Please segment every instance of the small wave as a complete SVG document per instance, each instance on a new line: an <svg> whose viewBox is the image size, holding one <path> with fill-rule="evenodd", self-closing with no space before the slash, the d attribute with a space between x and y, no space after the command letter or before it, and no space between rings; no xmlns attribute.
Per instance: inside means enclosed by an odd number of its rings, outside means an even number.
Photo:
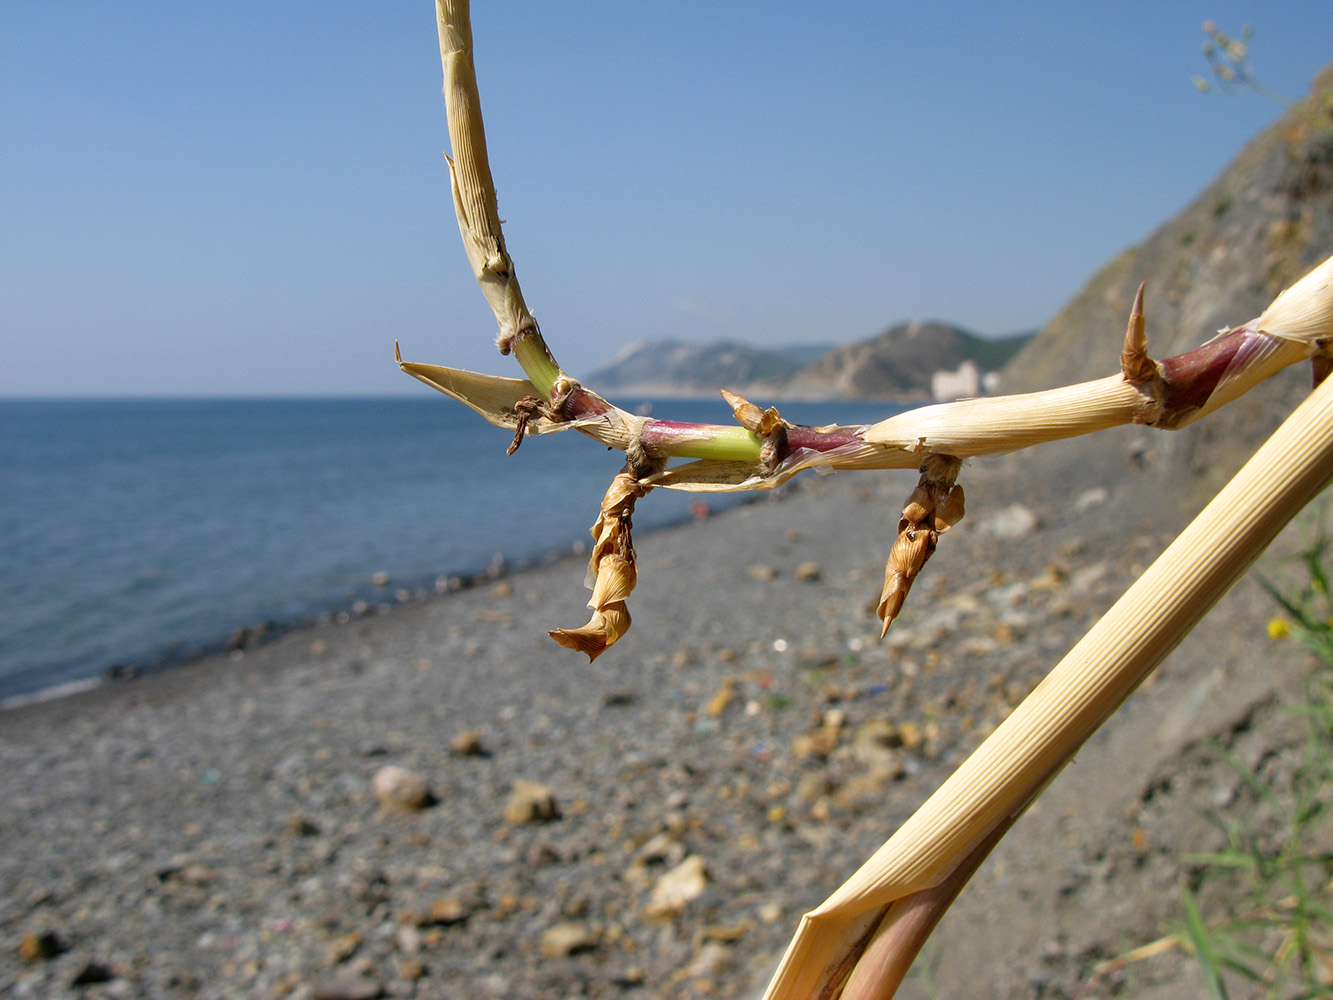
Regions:
<svg viewBox="0 0 1333 1000"><path fill-rule="evenodd" d="M93 677L62 683L36 691L12 696L0 699L0 711L41 703L92 690L102 686L106 682L100 677Z"/></svg>

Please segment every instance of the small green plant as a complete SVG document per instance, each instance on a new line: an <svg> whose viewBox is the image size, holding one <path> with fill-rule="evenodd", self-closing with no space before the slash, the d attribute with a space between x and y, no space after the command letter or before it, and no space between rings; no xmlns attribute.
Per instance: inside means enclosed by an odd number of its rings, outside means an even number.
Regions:
<svg viewBox="0 0 1333 1000"><path fill-rule="evenodd" d="M1233 37L1223 32L1211 20L1203 22L1202 29L1207 39L1202 46L1202 52L1209 65L1212 79L1202 76L1195 76L1192 83L1204 94L1216 87L1224 93L1231 94L1239 90L1249 90L1284 107L1291 106L1291 101L1263 85L1256 76L1250 63L1250 43L1254 30L1249 24L1243 27L1239 37Z"/></svg>
<svg viewBox="0 0 1333 1000"><path fill-rule="evenodd" d="M1202 52L1208 64L1211 78L1196 74L1191 81L1202 94L1216 90L1231 96L1248 91L1288 111L1292 111L1321 129L1328 130L1330 126L1327 113L1330 94L1326 89L1316 101L1295 101L1266 85L1256 74L1250 61L1251 41L1254 32L1252 26L1244 25L1238 38L1222 32L1211 20L1203 22L1202 29L1208 39L1202 44Z"/></svg>
<svg viewBox="0 0 1333 1000"><path fill-rule="evenodd" d="M1313 652L1306 677L1304 703L1293 710L1307 722L1303 748L1285 776L1265 777L1223 749L1223 753L1261 806L1240 819L1213 817L1226 842L1217 852L1185 856L1186 863L1198 866L1197 891L1182 885L1184 916L1176 938L1191 950L1201 970L1209 995L1217 1000L1229 999L1228 983L1245 983L1244 995L1283 998L1333 997L1333 790L1333 598L1326 564L1331 542L1324 532L1298 557L1304 582L1291 592L1270 583L1264 585L1284 613L1269 624L1268 634L1276 641L1297 638ZM1209 884L1232 903L1221 921L1206 920L1200 895Z"/></svg>

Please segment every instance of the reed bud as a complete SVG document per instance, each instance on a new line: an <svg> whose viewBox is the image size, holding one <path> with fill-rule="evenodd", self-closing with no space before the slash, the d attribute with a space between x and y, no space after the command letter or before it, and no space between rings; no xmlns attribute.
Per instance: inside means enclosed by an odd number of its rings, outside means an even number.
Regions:
<svg viewBox="0 0 1333 1000"><path fill-rule="evenodd" d="M885 635L892 622L899 614L914 580L935 550L939 536L965 515L963 489L954 483L961 461L949 456L930 455L922 464L920 480L905 504L898 526L898 536L890 552L877 613L882 622L881 636Z"/></svg>
<svg viewBox="0 0 1333 1000"><path fill-rule="evenodd" d="M759 457L761 467L768 472L773 472L787 447L787 429L790 425L782 419L774 406L764 409L735 394L722 390L723 396L732 407L735 418L747 430L762 439Z"/></svg>

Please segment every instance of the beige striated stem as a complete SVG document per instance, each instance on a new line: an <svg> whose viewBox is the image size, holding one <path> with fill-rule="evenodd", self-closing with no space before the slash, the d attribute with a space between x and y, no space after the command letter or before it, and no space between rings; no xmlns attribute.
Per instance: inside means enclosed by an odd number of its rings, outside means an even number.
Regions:
<svg viewBox="0 0 1333 1000"><path fill-rule="evenodd" d="M1284 337L1305 341L1329 338L1333 335L1333 258L1329 258L1308 273L1291 287L1281 292L1264 312L1252 323L1255 328Z"/></svg>
<svg viewBox="0 0 1333 1000"><path fill-rule="evenodd" d="M968 399L926 406L902 413L869 427L863 437L869 442L887 447L953 455L962 458L1013 450L1105 429L1133 421L1145 411L1147 403L1142 392L1118 374L1097 380L1028 394Z"/></svg>
<svg viewBox="0 0 1333 1000"><path fill-rule="evenodd" d="M468 0L437 0L436 9L450 142L453 156L448 158L453 199L463 245L474 274L499 324L497 343L503 354L515 350L525 372L548 400L561 371L541 337L535 318L527 307L504 242L495 188L489 164L474 65Z"/></svg>
<svg viewBox="0 0 1333 1000"><path fill-rule="evenodd" d="M1207 507L1012 714L900 829L826 902L805 917L766 995L771 1000L801 1000L818 995L819 969L839 963L860 915L940 883L992 831L1017 815L1258 556L1282 527L1333 478L1333 381L1326 381L1299 407Z"/></svg>
<svg viewBox="0 0 1333 1000"><path fill-rule="evenodd" d="M1131 423L1180 428L1219 408L1282 369L1311 356L1310 344L1251 330L1252 343L1238 351L1241 360L1199 406L1165 416L1169 409L1159 387L1139 386L1120 375L1034 393L962 400L910 410L869 427L864 435L866 442L903 449L914 447L935 453L969 457L1014 450ZM1204 347L1179 358L1203 352Z"/></svg>

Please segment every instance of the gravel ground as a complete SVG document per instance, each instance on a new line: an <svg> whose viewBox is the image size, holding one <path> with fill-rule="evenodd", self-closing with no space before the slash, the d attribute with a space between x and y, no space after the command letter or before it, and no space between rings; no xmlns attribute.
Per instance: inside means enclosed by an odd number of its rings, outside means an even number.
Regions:
<svg viewBox="0 0 1333 1000"><path fill-rule="evenodd" d="M723 515L637 538L640 571L630 635L594 664L549 642L545 629L584 623L583 564L572 560L188 665L177 670L0 713L0 993L16 997L757 997L803 912L827 897L998 723L1180 529L1198 502L1175 494L1128 430L1094 447L1055 446L1040 466L1014 456L978 461L964 470L969 516L946 536L885 642L873 613L887 551L914 473L817 478ZM1100 973L1099 964L1157 936L1179 912L1180 853L1215 844L1205 812L1244 798L1214 744L1248 757L1282 750L1294 739L1282 703L1299 684L1303 655L1267 640L1268 598L1247 578L1088 746L998 848L938 930L901 997L1200 996L1190 963L1177 952ZM393 808L377 800L377 775L406 799Z"/></svg>

